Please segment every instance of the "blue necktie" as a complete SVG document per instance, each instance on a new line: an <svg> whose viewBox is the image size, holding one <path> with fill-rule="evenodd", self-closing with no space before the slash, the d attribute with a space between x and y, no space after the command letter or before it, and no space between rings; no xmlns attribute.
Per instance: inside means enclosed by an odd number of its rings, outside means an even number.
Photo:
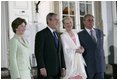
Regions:
<svg viewBox="0 0 118 80"><path fill-rule="evenodd" d="M58 48L58 39L56 31L53 32L53 33L55 44L56 48Z"/></svg>
<svg viewBox="0 0 118 80"><path fill-rule="evenodd" d="M90 30L91 36L94 42L96 43L96 41L95 37L93 33L93 30Z"/></svg>

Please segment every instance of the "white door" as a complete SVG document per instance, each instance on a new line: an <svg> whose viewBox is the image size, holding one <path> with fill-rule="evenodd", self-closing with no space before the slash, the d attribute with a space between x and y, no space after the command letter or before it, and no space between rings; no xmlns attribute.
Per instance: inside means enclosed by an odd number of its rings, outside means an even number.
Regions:
<svg viewBox="0 0 118 80"><path fill-rule="evenodd" d="M14 34L12 30L11 25L12 22L15 18L20 17L26 19L27 23L32 23L33 22L32 17L32 1L10 1L8 2L8 6L9 10L8 8L9 12L9 23L10 29L9 27L10 40L12 38Z"/></svg>

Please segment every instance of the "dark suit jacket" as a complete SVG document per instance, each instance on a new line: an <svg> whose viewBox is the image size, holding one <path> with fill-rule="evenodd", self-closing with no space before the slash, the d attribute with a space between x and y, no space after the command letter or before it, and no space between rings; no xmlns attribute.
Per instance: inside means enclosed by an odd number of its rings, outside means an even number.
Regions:
<svg viewBox="0 0 118 80"><path fill-rule="evenodd" d="M60 47L56 48L54 41L53 35L49 29L48 27L39 32L37 32L35 40L35 53L37 64L38 70L38 72L40 68L44 68L45 67L47 71L48 76L53 76L57 75L58 72L59 74L59 69L64 68L65 68L65 63L62 46L61 44L59 35L58 34L59 42L59 46Z"/></svg>
<svg viewBox="0 0 118 80"><path fill-rule="evenodd" d="M87 73L90 73L103 72L105 71L105 60L103 46L103 36L104 36L102 31L101 31L97 29L95 29L96 33L97 41L97 43L94 42L91 37L85 29L84 30L78 33L79 39L80 39L80 43L85 49L85 53L84 51L83 56L87 65L86 68Z"/></svg>

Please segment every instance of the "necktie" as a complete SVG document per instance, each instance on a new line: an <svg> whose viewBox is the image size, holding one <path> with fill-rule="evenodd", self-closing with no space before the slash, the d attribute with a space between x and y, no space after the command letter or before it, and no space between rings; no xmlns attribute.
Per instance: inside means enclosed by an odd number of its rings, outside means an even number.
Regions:
<svg viewBox="0 0 118 80"><path fill-rule="evenodd" d="M96 41L95 37L93 33L93 30L90 30L90 34L94 42L96 43Z"/></svg>
<svg viewBox="0 0 118 80"><path fill-rule="evenodd" d="M53 33L55 44L55 45L58 49L58 39L56 31L53 32Z"/></svg>

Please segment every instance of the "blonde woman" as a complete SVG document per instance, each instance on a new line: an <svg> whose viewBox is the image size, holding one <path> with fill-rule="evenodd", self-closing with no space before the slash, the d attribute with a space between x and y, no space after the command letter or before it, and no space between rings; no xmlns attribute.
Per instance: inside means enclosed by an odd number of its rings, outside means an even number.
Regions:
<svg viewBox="0 0 118 80"><path fill-rule="evenodd" d="M63 24L66 31L61 35L61 38L63 47L65 60L66 66L66 76L62 78L69 79L83 79L87 78L85 70L84 66L85 68L85 63L83 58L82 55L83 51L84 53L84 49L80 44L77 33L73 32L72 30L73 26L73 22L71 17L65 17L63 20Z"/></svg>

